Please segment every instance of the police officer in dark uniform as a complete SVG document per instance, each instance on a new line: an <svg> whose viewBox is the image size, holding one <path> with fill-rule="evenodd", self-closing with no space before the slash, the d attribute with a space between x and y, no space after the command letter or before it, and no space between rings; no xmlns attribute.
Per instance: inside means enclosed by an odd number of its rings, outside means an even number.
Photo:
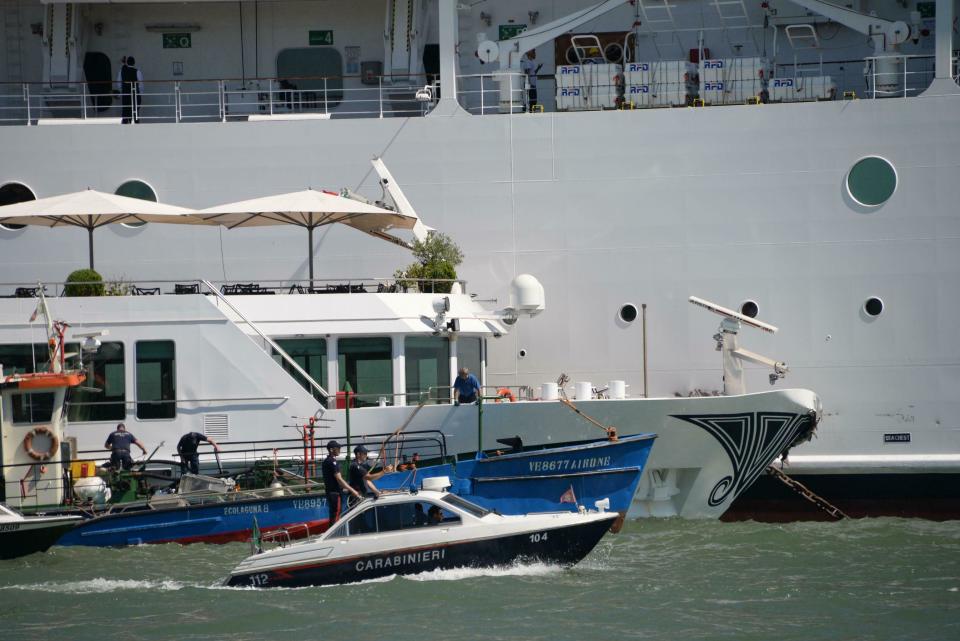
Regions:
<svg viewBox="0 0 960 641"><path fill-rule="evenodd" d="M368 451L366 447L362 445L358 445L354 450L355 460L351 463L349 471L349 484L351 488L357 492L357 498L363 495L371 495L375 497L379 497L380 493L373 482L383 476L384 474L393 470L392 466L388 466L379 472L374 473L370 471L372 466L368 461Z"/></svg>
<svg viewBox="0 0 960 641"><path fill-rule="evenodd" d="M192 474L199 474L199 461L198 448L200 442L207 442L211 444L216 452L220 451L219 447L212 439L201 433L195 432L191 432L181 437L177 445L177 451L181 460L181 473L185 473L188 469Z"/></svg>
<svg viewBox="0 0 960 641"><path fill-rule="evenodd" d="M124 470L131 470L133 462L130 452L131 445L137 445L145 455L147 450L132 433L127 432L124 423L119 423L115 431L110 434L107 439L104 446L105 449L111 450L110 466L115 469L122 468Z"/></svg>
<svg viewBox="0 0 960 641"><path fill-rule="evenodd" d="M324 482L329 513L329 522L331 526L338 520L342 511L342 492L346 492L359 501L362 495L352 488L342 476L337 458L340 452L341 446L337 441L331 440L327 444L328 455L321 464L321 469Z"/></svg>

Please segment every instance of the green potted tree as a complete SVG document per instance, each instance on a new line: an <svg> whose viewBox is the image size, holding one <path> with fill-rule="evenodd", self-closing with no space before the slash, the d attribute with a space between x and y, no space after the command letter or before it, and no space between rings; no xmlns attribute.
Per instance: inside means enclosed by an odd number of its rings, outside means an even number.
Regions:
<svg viewBox="0 0 960 641"><path fill-rule="evenodd" d="M415 240L412 252L416 261L404 269L398 269L395 273L399 285L405 287L415 284L421 292L449 293L457 276L456 267L463 262L463 253L454 241L445 234L431 231L425 240Z"/></svg>
<svg viewBox="0 0 960 641"><path fill-rule="evenodd" d="M81 269L73 271L67 278L64 293L67 296L75 297L94 296L103 296L105 292L105 288L100 274L96 271L92 269Z"/></svg>

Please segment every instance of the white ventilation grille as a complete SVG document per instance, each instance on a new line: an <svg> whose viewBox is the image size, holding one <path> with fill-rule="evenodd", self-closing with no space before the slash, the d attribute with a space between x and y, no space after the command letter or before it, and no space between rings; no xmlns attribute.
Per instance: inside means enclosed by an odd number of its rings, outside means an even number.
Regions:
<svg viewBox="0 0 960 641"><path fill-rule="evenodd" d="M217 439L229 439L229 422L227 414L205 414L203 418L203 431L204 435Z"/></svg>

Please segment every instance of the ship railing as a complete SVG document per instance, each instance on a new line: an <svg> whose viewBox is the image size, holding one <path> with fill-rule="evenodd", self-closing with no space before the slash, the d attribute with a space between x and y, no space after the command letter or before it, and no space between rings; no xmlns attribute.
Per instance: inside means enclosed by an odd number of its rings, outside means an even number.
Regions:
<svg viewBox="0 0 960 641"><path fill-rule="evenodd" d="M379 75L309 76L274 78L171 80L146 80L132 88L131 117L135 122L215 122L280 119L375 118L424 116L432 107L439 96L440 86L436 76L407 74L402 76ZM107 82L44 83L40 82L1 82L0 87L0 125L53 124L57 122L119 124L125 115L117 83Z"/></svg>
<svg viewBox="0 0 960 641"><path fill-rule="evenodd" d="M224 295L329 294L400 293L449 293L458 284L462 292L467 292L467 281L462 279L407 279L392 277L362 277L356 278L322 279L282 279L239 282L235 281L211 281ZM135 296L201 294L205 292L200 280L182 280L114 280L90 282L16 282L0 283L0 298L36 298L42 289L46 297L96 296Z"/></svg>
<svg viewBox="0 0 960 641"><path fill-rule="evenodd" d="M867 97L872 98L908 97L918 95L928 88L935 76L935 58L931 55L898 55L894 56L874 56L866 58L864 71ZM952 76L957 82L957 57L952 57Z"/></svg>
<svg viewBox="0 0 960 641"><path fill-rule="evenodd" d="M524 113L528 107L528 95L525 74L513 72L497 72L485 74L471 74L458 76L458 101L470 113L481 115L504 113Z"/></svg>

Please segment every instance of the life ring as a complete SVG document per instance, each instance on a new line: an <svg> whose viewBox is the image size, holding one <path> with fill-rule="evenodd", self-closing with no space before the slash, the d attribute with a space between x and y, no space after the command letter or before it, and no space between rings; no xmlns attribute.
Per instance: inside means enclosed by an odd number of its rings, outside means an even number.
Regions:
<svg viewBox="0 0 960 641"><path fill-rule="evenodd" d="M59 439L49 427L43 426L39 426L27 433L24 439L23 444L25 450L28 455L35 460L40 461L50 460L59 450ZM44 452L39 452L33 448L33 440L38 435L45 435L50 441L50 445L48 450Z"/></svg>
<svg viewBox="0 0 960 641"><path fill-rule="evenodd" d="M515 402L516 398L509 388L501 388L497 390L497 402L501 402L503 400L507 400L510 402Z"/></svg>

